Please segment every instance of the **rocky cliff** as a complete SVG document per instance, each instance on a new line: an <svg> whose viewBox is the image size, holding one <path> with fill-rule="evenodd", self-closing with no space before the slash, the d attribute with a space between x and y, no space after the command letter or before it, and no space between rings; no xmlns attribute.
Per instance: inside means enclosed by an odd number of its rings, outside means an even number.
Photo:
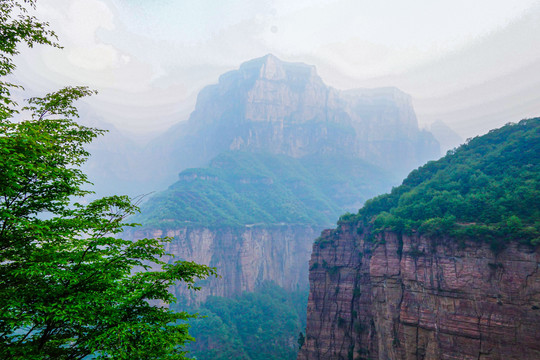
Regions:
<svg viewBox="0 0 540 360"><path fill-rule="evenodd" d="M388 232L373 236L369 230L347 223L337 231L327 229L315 245L310 263L310 289L306 341L298 356L298 360L367 359L540 359L540 249L513 242L496 254L485 242L458 243L445 238L431 239L417 235L403 236Z"/></svg>
<svg viewBox="0 0 540 360"><path fill-rule="evenodd" d="M299 355L298 360L333 359L472 359L540 359L540 180L540 118L522 120L516 124L510 123L483 136L474 138L437 161L430 162L409 174L400 186L393 188L391 192L367 201L356 215L341 216L337 230L328 230L316 241L310 263L310 287L306 341Z"/></svg>
<svg viewBox="0 0 540 360"><path fill-rule="evenodd" d="M263 152L292 156L296 158L317 154L345 154L362 159L400 174L440 155L439 144L429 132L419 130L410 96L395 88L363 89L340 91L326 85L318 75L314 66L298 63L284 62L270 54L244 63L238 69L221 75L217 84L208 86L199 93L195 109L187 122L171 130L153 144L154 150L169 157L168 164L176 170L187 167L200 166L223 151L232 150Z"/></svg>
<svg viewBox="0 0 540 360"><path fill-rule="evenodd" d="M323 226L333 224L338 215L346 211L355 211L367 198L387 189L393 184L394 177L439 154L439 145L430 133L420 131L409 96L394 88L339 91L325 85L312 66L282 61L271 55L243 63L239 68L221 76L218 83L207 87L200 92L195 109L186 123L173 129L152 145L170 175L185 167L199 167L183 170L177 182L147 201L138 220L147 230L147 236L173 235L175 239L169 251L181 258L215 266L224 278L204 285L199 301L209 294L227 296L254 289L254 285L263 280L271 280L287 288L307 285L307 264L311 243ZM156 177L161 177L164 171L155 171Z"/></svg>
<svg viewBox="0 0 540 360"><path fill-rule="evenodd" d="M308 289L308 262L312 243L323 228L335 224L335 219L345 210L353 211L366 199L390 187L389 175L358 159L337 156L296 159L283 155L249 153L236 151L223 153L214 159L208 168L189 169L182 172L178 180L165 191L155 195L141 206L142 213L133 221L144 225L134 236L138 238L169 236L174 238L173 243L168 244L168 250L179 258L215 266L223 278L205 283L197 300L203 300L208 295L230 296L239 294L243 291L251 291L264 280L273 281L284 288L292 290Z"/></svg>
<svg viewBox="0 0 540 360"><path fill-rule="evenodd" d="M100 194L125 193L133 196L164 189L176 180L179 172L187 168L206 166L211 159L225 151L263 152L295 157L326 155L348 156L363 160L401 177L416 166L439 156L439 143L430 133L419 129L410 96L395 88L361 89L343 91L327 86L318 75L314 66L282 61L271 54L243 63L238 69L223 74L217 83L200 90L195 107L188 120L183 119L145 146L134 143L114 129L90 149L92 154L87 169ZM100 127L111 128L102 123Z"/></svg>
<svg viewBox="0 0 540 360"><path fill-rule="evenodd" d="M181 285L173 289L177 296L190 304L204 301L209 295L229 297L247 291L252 291L264 281L272 281L283 288L291 290L308 288L308 263L314 238L320 233L321 229L316 227L286 225L254 226L213 228L197 227L187 227L165 230L147 230L137 231L132 235L137 238L171 237L172 241L165 244L166 251L175 255L175 260L187 260L216 267L221 278L210 278L199 283L203 287L197 292L190 291Z"/></svg>

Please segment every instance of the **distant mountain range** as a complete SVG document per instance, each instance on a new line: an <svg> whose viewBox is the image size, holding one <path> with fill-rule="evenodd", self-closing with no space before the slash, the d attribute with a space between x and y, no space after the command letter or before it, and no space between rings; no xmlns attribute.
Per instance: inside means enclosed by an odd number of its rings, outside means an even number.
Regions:
<svg viewBox="0 0 540 360"><path fill-rule="evenodd" d="M317 74L313 66L284 62L270 55L241 64L239 69L222 75L218 84L208 86L200 92L196 107L187 122L181 123L152 143L139 156L154 180L146 185L170 182L169 188L152 196L141 206L141 213L132 220L143 225L128 235L135 238L165 236L174 238L166 249L178 257L216 266L224 279L207 281L198 299L194 299L179 286L177 295L190 298L189 302L204 300L207 295L229 296L254 289L263 281L272 281L288 289L306 288L307 284L307 263L312 242L322 229L333 225L345 211L356 212L366 199L388 190L399 182L400 176L417 165L439 156L439 144L430 133L419 129L409 96L394 88L339 91L325 85Z"/></svg>
<svg viewBox="0 0 540 360"><path fill-rule="evenodd" d="M134 144L117 132L90 148L93 154L86 168L100 193L125 193L135 195L163 189L178 179L178 173L183 169L208 165L211 159L224 151L234 150L279 154L297 158L319 154L340 155L361 159L400 178L414 167L440 155L439 144L430 133L419 129L410 97L396 88L362 89L340 91L325 85L312 65L283 62L271 54L242 64L239 69L226 73L220 77L218 84L208 86L199 93L196 106L189 119L176 125L144 147Z"/></svg>
<svg viewBox="0 0 540 360"><path fill-rule="evenodd" d="M141 214L130 220L143 224L124 236L134 238L170 237L172 242L165 243L165 250L176 259L184 259L214 266L222 277L208 279L200 283L201 291L195 294L180 284L172 289L179 300L178 310L188 305L197 306L218 296L232 298L246 292L255 292L269 282L285 289L286 293L305 292L308 286L308 262L313 242L325 227L332 226L345 211L355 212L369 198L389 190L411 169L440 155L439 144L431 133L419 129L410 97L398 89L392 88L339 91L324 84L312 65L284 62L271 55L243 63L239 69L222 75L217 84L208 86L199 93L195 109L187 121L178 124L144 148L132 152L122 166L114 166L115 156L106 157L106 151L93 159L97 169L108 163L107 174L122 177L108 183L128 191L143 193L170 185L167 189L152 195L141 207ZM296 354L295 341L300 325L295 323L291 334L285 331L268 348L277 353L286 348L289 355ZM221 351L221 344L202 341L196 357L218 359L210 354ZM245 353L256 353L260 347L253 342L243 339ZM239 347L239 340L223 335L224 346ZM276 315L276 322L291 322L294 317L284 319L285 313ZM239 324L243 314L238 313L228 319ZM172 261L173 257L166 256L163 261ZM203 322L202 327L216 328Z"/></svg>

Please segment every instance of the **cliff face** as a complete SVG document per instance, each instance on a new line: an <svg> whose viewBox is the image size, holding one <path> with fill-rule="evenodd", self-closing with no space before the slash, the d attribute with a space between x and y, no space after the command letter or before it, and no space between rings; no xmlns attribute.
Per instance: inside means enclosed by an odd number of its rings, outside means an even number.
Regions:
<svg viewBox="0 0 540 360"><path fill-rule="evenodd" d="M497 255L482 241L465 243L463 247L448 239L432 240L417 236L400 236L390 232L373 237L368 230L347 224L337 231L327 230L315 245L310 263L310 281L306 341L298 356L299 360L334 359L540 359L540 249L511 243Z"/></svg>
<svg viewBox="0 0 540 360"><path fill-rule="evenodd" d="M195 108L188 119L179 119L178 123L145 146L133 142L105 123L97 127L112 129L108 135L91 146L92 155L86 168L101 194L127 193L132 196L163 189L175 181L179 172L184 169L203 166L220 153L232 150L288 155L296 158L324 154L352 156L364 160L402 177L411 169L440 155L439 144L430 132L419 130L410 97L396 88L362 89L341 91L326 85L318 75L314 66L282 61L271 54L243 63L238 69L222 74L217 84L209 85L199 92Z"/></svg>
<svg viewBox="0 0 540 360"><path fill-rule="evenodd" d="M308 265L313 239L319 234L321 229L307 226L276 225L268 226L225 227L214 229L199 227L186 227L170 230L157 230L135 231L134 238L172 237L172 241L165 244L166 251L176 256L176 260L181 259L216 267L221 278L210 278L201 283L202 289L196 292L190 291L181 285L173 289L177 296L191 304L203 301L210 295L228 297L240 294L245 291L254 291L257 285L266 280L274 281L278 285L286 289L308 289Z"/></svg>
<svg viewBox="0 0 540 360"><path fill-rule="evenodd" d="M158 148L163 148L163 144L172 149L169 165L174 164L174 168L199 166L223 151L233 150L265 152L296 157L318 154L348 154L397 172L407 171L428 160L440 156L439 144L430 133L419 130L410 97L396 88L364 89L341 91L327 86L317 74L314 66L298 63L283 62L271 54L245 63L236 70L223 74L217 84L208 86L199 93L195 109L184 126L177 131L173 129L154 145Z"/></svg>
<svg viewBox="0 0 540 360"><path fill-rule="evenodd" d="M101 123L98 127L112 129L108 135L91 146L92 155L86 168L101 195L126 193L132 196L163 189L177 180L178 173L184 169L203 166L220 153L232 150L288 155L296 158L321 155L345 155L364 160L395 174L400 178L413 168L440 155L439 144L430 132L419 130L410 97L396 88L362 89L341 91L326 85L318 75L314 66L282 61L271 54L243 63L238 69L222 74L217 84L209 85L199 92L195 108L187 120L183 119L160 136L144 146L131 141L109 125Z"/></svg>

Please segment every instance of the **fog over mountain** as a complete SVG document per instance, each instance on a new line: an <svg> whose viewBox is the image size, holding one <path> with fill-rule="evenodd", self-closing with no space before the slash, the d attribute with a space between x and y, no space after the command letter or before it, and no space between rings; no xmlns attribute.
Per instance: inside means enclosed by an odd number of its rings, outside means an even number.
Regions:
<svg viewBox="0 0 540 360"><path fill-rule="evenodd" d="M535 116L538 112L540 77L539 23L540 5L534 0L433 3L421 0L404 3L397 1L378 3L335 0L299 1L292 5L283 1L219 3L207 0L188 5L180 2L150 2L115 0L41 0L38 5L38 15L49 21L58 34L64 51L39 47L33 51L23 51L17 60L16 78L37 94L68 84L88 85L99 90L101 94L87 101L97 115L125 132L134 133L149 140L179 121L187 119L194 107L197 93L207 84L214 83L222 73L234 69L242 62L271 53L286 61L314 64L324 81L338 89L385 87L394 86L411 95L422 128L440 119L465 139L505 124L508 118L518 119Z"/></svg>
<svg viewBox="0 0 540 360"><path fill-rule="evenodd" d="M107 193L124 192L132 196L163 189L178 179L177 175L184 168L206 166L212 158L225 151L247 151L286 155L295 158L323 155L359 159L389 173L389 182L400 178L413 168L440 155L440 145L430 133L419 129L410 96L395 88L360 89L341 91L326 85L318 75L315 66L299 63L284 62L273 55L269 55L243 63L238 69L222 74L218 83L205 87L200 93L194 110L186 122L179 122L165 133L146 145L137 144L112 126L109 135L90 145L92 156L87 165L88 171L99 192Z"/></svg>
<svg viewBox="0 0 540 360"><path fill-rule="evenodd" d="M431 124L429 129L430 131L440 144L441 153L444 154L449 150L457 147L463 143L465 140L443 122L439 120Z"/></svg>
<svg viewBox="0 0 540 360"><path fill-rule="evenodd" d="M126 358L166 358L169 351L187 351L194 359L213 360L520 359L540 359L540 207L540 0L369 1L365 0L196 0L0 0L0 77L2 125L3 206L4 210L2 276L8 279L3 306L9 320L3 328L4 352L17 356L9 347L47 349L61 353L88 346L77 357L112 356ZM46 42L39 33L50 24L60 43L19 49L18 42ZM26 12L37 15L23 24L10 17L10 10ZM95 92L100 93L75 101L81 118L75 120L70 101ZM197 341L186 345L187 329L168 330L172 324L187 328ZM169 315L156 322L145 316L147 310ZM188 313L198 313L186 323L174 322ZM11 106L18 103L22 109L11 118ZM98 129L108 132L86 143ZM36 119L20 123L34 110ZM24 290L25 303L18 300L19 288ZM23 107L25 97L37 107ZM41 97L67 86L56 95Z"/></svg>

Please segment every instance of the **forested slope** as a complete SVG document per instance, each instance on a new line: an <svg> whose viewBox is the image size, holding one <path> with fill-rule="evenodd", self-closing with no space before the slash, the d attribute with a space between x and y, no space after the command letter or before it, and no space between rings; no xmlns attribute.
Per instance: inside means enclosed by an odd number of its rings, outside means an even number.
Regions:
<svg viewBox="0 0 540 360"><path fill-rule="evenodd" d="M366 223L372 222L377 230L390 229L409 232L414 229L422 234L435 235L444 234L451 235L459 239L470 239L479 238L489 241L496 248L513 239L535 245L540 243L540 172L540 118L522 120L517 124L510 124L470 140L438 161L432 161L410 173L401 186L395 188L388 194L382 195L366 202L365 206L355 215L342 216L342 221L348 222L360 220Z"/></svg>
<svg viewBox="0 0 540 360"><path fill-rule="evenodd" d="M236 226L284 223L321 226L332 226L342 212L358 208L367 198L390 188L394 179L389 173L359 159L333 155L323 156L310 156L298 159L283 155L230 151L217 156L208 167L184 170L179 176L179 180L166 190L152 197L142 208L142 216L137 219L147 228L174 228L180 226Z"/></svg>

